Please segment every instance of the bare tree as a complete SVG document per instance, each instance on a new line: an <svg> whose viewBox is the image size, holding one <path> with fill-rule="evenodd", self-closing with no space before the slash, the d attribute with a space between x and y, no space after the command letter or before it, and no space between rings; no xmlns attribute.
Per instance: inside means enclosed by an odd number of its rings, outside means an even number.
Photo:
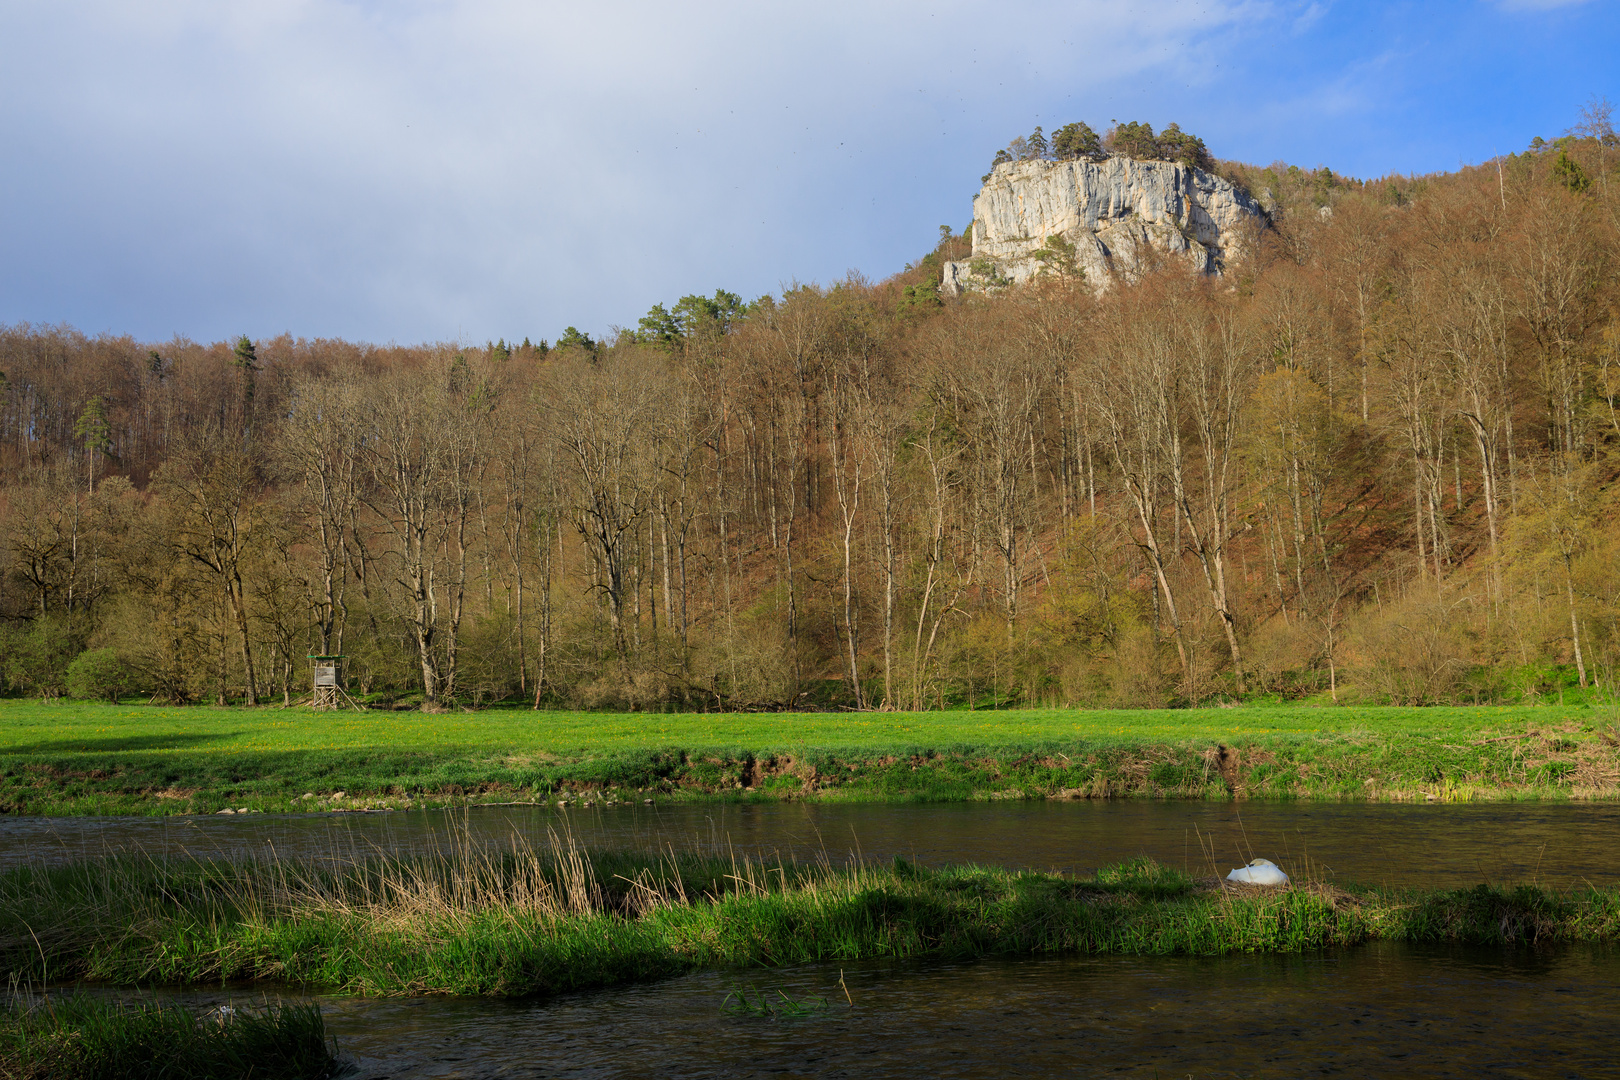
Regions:
<svg viewBox="0 0 1620 1080"><path fill-rule="evenodd" d="M458 358L388 375L365 400L362 444L368 480L362 498L389 543L386 553L395 563L402 613L411 630L422 680L425 708L437 708L442 698L454 693L459 631L464 611L471 518L475 506L474 493L486 450L485 431L492 402L487 382L468 370L464 360Z"/></svg>
<svg viewBox="0 0 1620 1080"><path fill-rule="evenodd" d="M1122 304L1100 322L1100 332L1083 371L1093 388L1088 398L1137 529L1137 541L1156 585L1163 616L1168 622L1189 693L1194 691L1195 676L1170 571L1180 552L1165 532L1179 520L1170 480L1171 461L1179 457L1180 423L1175 352L1166 328L1148 311L1134 311Z"/></svg>
<svg viewBox="0 0 1620 1080"><path fill-rule="evenodd" d="M641 522L652 507L660 473L657 457L656 423L659 403L673 387L666 359L660 354L632 347L619 347L599 358L577 355L559 360L544 385L542 402L547 429L571 475L569 494L573 524L596 562L595 586L607 603L621 676L628 685L630 679L627 607L631 599L628 573L638 554Z"/></svg>
<svg viewBox="0 0 1620 1080"><path fill-rule="evenodd" d="M1227 546L1233 535L1232 508L1236 450L1242 411L1251 393L1257 369L1255 350L1235 309L1217 301L1206 307L1191 298L1179 302L1167 316L1176 322L1181 338L1175 344L1185 375L1176 381L1186 389L1186 414L1198 453L1201 484L1189 484L1180 439L1172 437L1168 447L1174 496L1187 526L1191 550L1198 560L1213 607L1227 641L1238 693L1244 693L1243 661L1227 576Z"/></svg>
<svg viewBox="0 0 1620 1080"><path fill-rule="evenodd" d="M294 516L304 522L304 533L312 542L316 562L311 603L318 650L325 655L341 654L347 618L348 569L354 560L353 527L361 499L358 470L363 457L363 391L350 371L326 378L304 377L296 380L288 395L290 407L274 449L276 465L284 478L298 485L299 496L293 507Z"/></svg>
<svg viewBox="0 0 1620 1080"><path fill-rule="evenodd" d="M259 465L237 441L226 439L215 430L187 443L172 454L159 475L159 489L176 512L170 539L177 554L205 569L219 590L223 610L228 611L235 628L245 675L245 691L249 704L257 704L259 696L243 573L266 508L261 498L266 484ZM220 704L224 704L225 688L222 682L219 689Z"/></svg>

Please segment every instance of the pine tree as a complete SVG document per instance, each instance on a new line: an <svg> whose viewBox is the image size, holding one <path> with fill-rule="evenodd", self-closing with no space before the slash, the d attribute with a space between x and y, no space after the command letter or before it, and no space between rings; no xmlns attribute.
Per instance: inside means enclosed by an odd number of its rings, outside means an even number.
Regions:
<svg viewBox="0 0 1620 1080"><path fill-rule="evenodd" d="M1182 131L1177 123L1170 123L1154 142L1157 157L1161 160L1174 161L1195 168L1208 169L1213 167L1214 161L1200 137Z"/></svg>
<svg viewBox="0 0 1620 1080"><path fill-rule="evenodd" d="M1098 134L1088 125L1082 122L1075 122L1063 126L1054 133L1051 145L1052 154L1057 161L1084 160L1099 161L1107 157Z"/></svg>
<svg viewBox="0 0 1620 1080"><path fill-rule="evenodd" d="M1116 121L1106 136L1106 146L1115 155L1141 160L1159 160L1160 148L1152 127L1147 123L1131 122L1121 124Z"/></svg>
<svg viewBox="0 0 1620 1080"><path fill-rule="evenodd" d="M253 408L256 390L256 375L260 369L258 364L255 345L245 334L240 336L234 350L234 366L238 369L242 382L242 420L245 433L251 433Z"/></svg>
<svg viewBox="0 0 1620 1080"><path fill-rule="evenodd" d="M681 338L682 330L679 322L663 304L655 304L646 315L639 320L636 337L639 342L666 348L671 347Z"/></svg>
<svg viewBox="0 0 1620 1080"><path fill-rule="evenodd" d="M589 335L572 326L567 326L557 343L557 348L577 347L593 355L598 351L598 345Z"/></svg>
<svg viewBox="0 0 1620 1080"><path fill-rule="evenodd" d="M88 462L88 483L90 495L94 493L94 467L96 455L108 453L111 448L109 436L110 429L102 399L98 396L91 396L74 425L74 434L84 445Z"/></svg>
<svg viewBox="0 0 1620 1080"><path fill-rule="evenodd" d="M1565 149L1560 148L1552 168L1553 177L1569 190L1578 194L1586 191L1590 186L1590 179L1577 161L1569 157Z"/></svg>

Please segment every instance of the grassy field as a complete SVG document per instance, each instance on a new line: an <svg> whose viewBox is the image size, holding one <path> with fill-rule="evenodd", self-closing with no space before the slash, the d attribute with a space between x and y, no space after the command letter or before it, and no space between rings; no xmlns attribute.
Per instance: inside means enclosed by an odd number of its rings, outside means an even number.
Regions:
<svg viewBox="0 0 1620 1080"><path fill-rule="evenodd" d="M560 799L932 799L1096 797L1399 799L1529 799L1610 798L1620 795L1620 745L1613 711L1590 705L1404 708L1267 706L1155 711L1008 710L910 713L634 714L543 712L506 708L436 714L414 712L318 713L297 709L185 708L0 700L0 811L15 813L205 813L232 810L280 811Z"/></svg>
<svg viewBox="0 0 1620 1080"><path fill-rule="evenodd" d="M1588 887L1562 892L1531 886L1434 891L1344 888L1304 881L1286 888L1225 885L1140 859L1105 868L1092 878L965 867L932 869L905 862L852 868L667 854L647 856L589 853L555 842L542 849L494 850L454 845L436 855L357 862L272 860L238 863L120 858L56 867L23 867L0 876L0 961L16 977L32 980L90 979L123 984L216 984L221 980L268 979L361 994L527 996L626 984L706 968L776 967L818 961L1075 953L1141 955L1304 951L1377 940L1512 945L1615 941L1620 935L1620 890Z"/></svg>

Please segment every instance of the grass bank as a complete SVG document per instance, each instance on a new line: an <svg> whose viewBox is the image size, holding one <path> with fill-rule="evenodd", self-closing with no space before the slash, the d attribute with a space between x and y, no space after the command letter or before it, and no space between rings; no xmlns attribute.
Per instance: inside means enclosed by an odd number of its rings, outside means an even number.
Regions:
<svg viewBox="0 0 1620 1080"><path fill-rule="evenodd" d="M144 1080L156 1076L177 1080L321 1080L343 1074L317 1005L271 1006L261 1011L223 1010L201 1015L183 1007L154 1004L130 1005L76 995L13 1001L0 1009L0 1077L4 1080Z"/></svg>
<svg viewBox="0 0 1620 1080"><path fill-rule="evenodd" d="M1198 880L1145 859L1104 869L1091 879L967 867L932 869L901 861L882 867L746 862L699 857L589 854L555 842L544 850L450 847L432 856L353 862L156 862L125 859L17 869L0 878L0 959L16 976L36 980L102 980L122 984L202 984L263 978L359 994L533 995L617 985L706 968L771 967L815 961L1056 954L1210 954L1312 950L1379 940L1508 944L1614 941L1620 934L1620 890L1585 888L1565 893L1532 886L1429 892L1344 888L1315 883L1275 890Z"/></svg>
<svg viewBox="0 0 1620 1080"><path fill-rule="evenodd" d="M317 714L300 709L175 707L0 701L0 812L54 814L328 810L566 799L804 799L935 800L1116 797L1375 800L1586 799L1620 797L1620 737L1612 711L1587 705L1413 708L1264 706L1186 710L1037 710L814 714L601 714L492 709L478 712Z"/></svg>

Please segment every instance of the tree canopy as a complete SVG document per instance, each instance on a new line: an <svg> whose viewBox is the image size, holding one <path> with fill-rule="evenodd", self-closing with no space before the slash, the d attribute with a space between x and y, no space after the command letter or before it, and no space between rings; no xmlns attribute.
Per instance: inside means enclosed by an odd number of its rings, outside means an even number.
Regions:
<svg viewBox="0 0 1620 1080"><path fill-rule="evenodd" d="M1184 131L1174 122L1157 135L1150 124L1135 121L1122 123L1116 121L1101 138L1086 122L1073 122L1058 128L1049 141L1038 125L1029 136L1018 136L997 152L983 181L987 183L995 167L1005 162L1040 160L1100 162L1113 155L1142 160L1171 161L1206 170L1214 169L1215 161L1201 138Z"/></svg>

